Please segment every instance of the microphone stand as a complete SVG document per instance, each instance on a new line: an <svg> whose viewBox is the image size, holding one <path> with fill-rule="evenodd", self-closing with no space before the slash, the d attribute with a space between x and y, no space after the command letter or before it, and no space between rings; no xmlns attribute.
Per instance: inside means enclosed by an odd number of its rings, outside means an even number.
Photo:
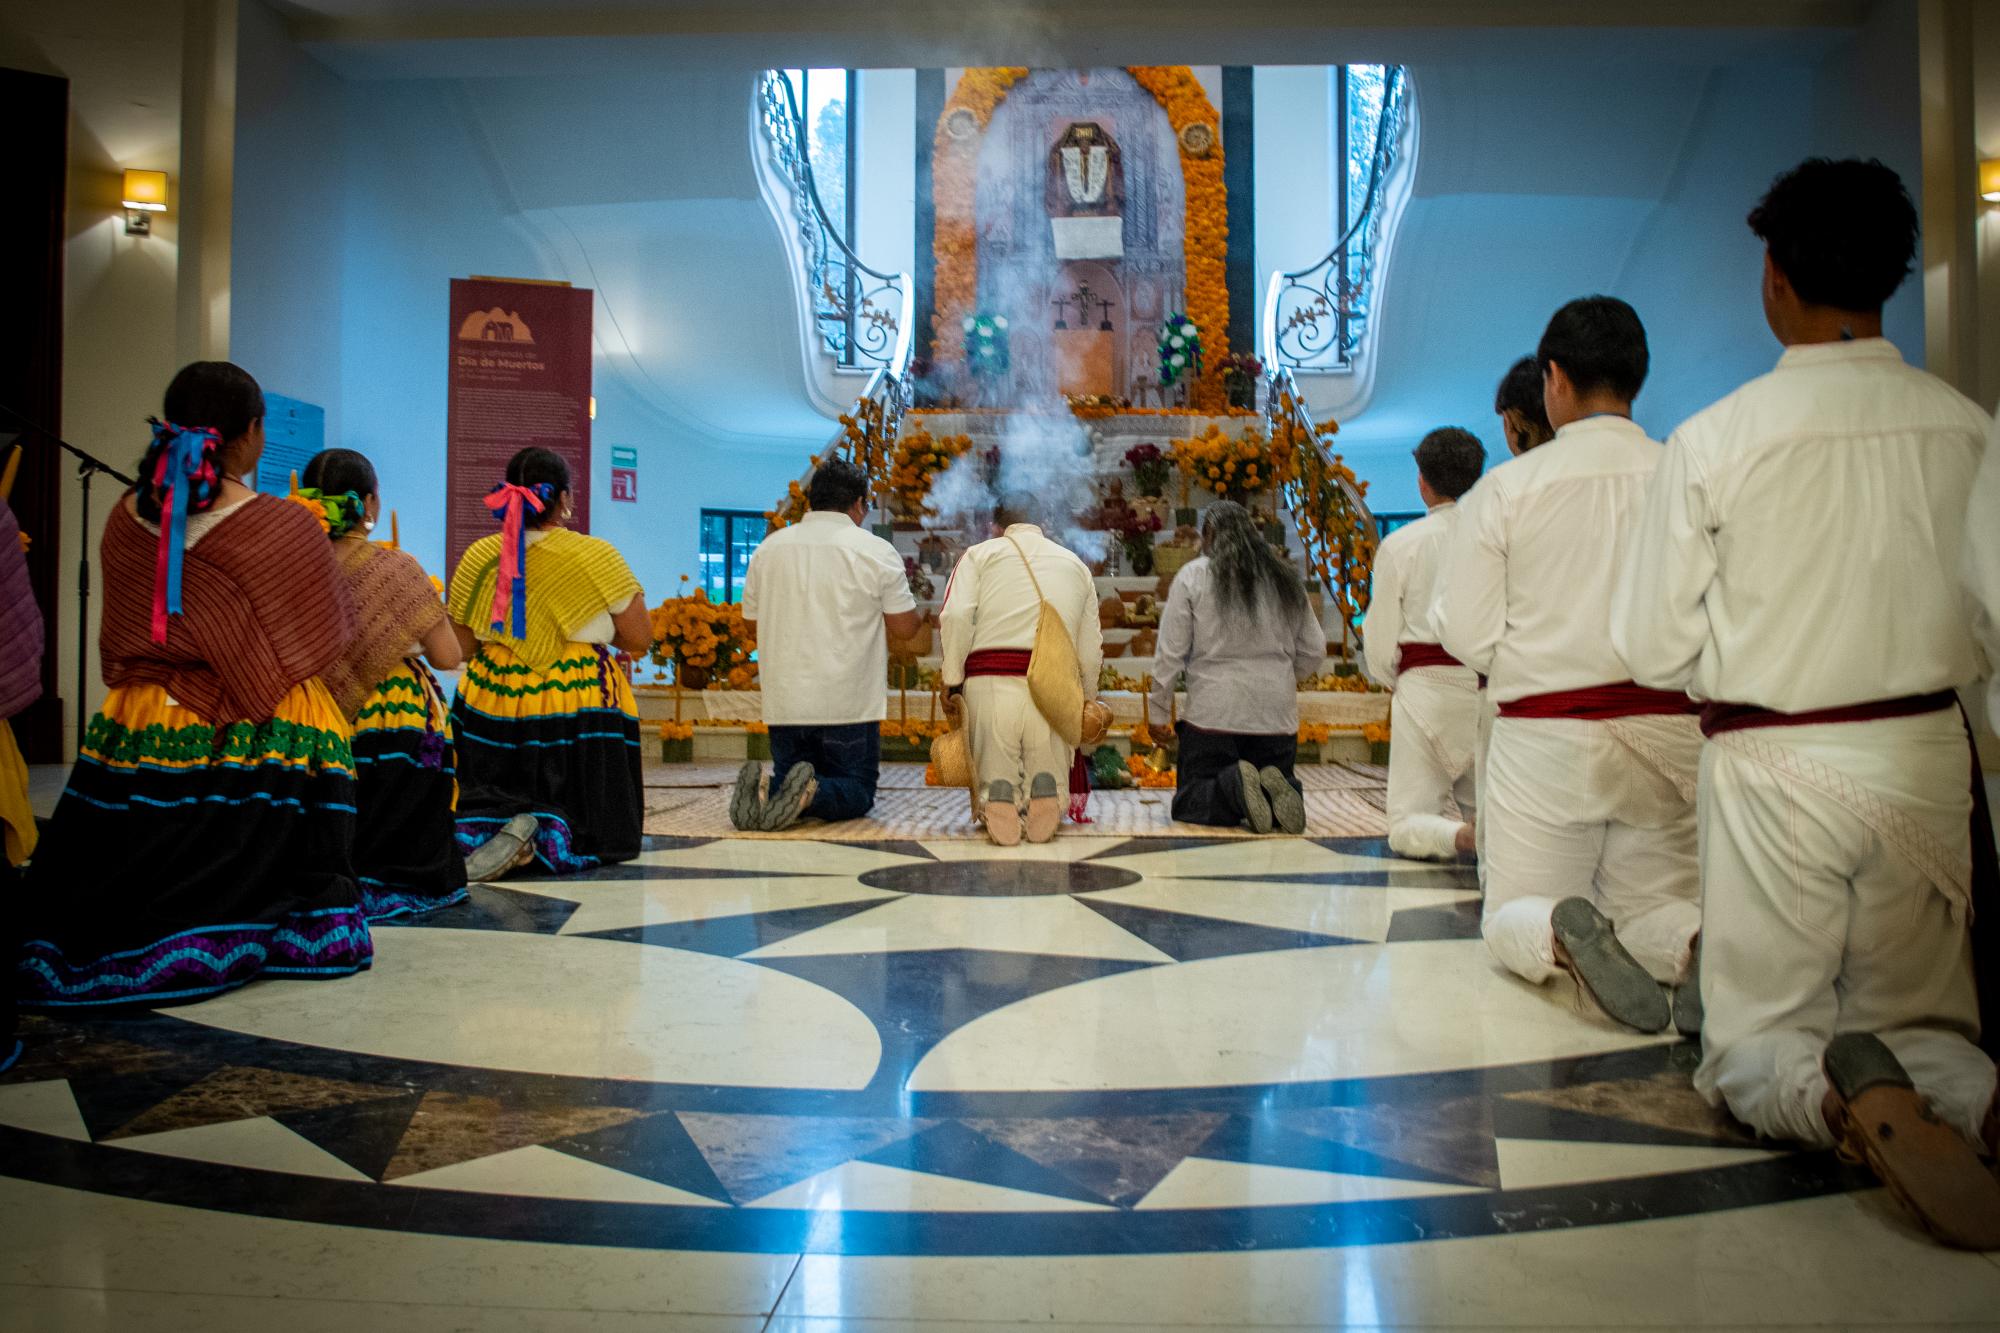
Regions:
<svg viewBox="0 0 2000 1333"><path fill-rule="evenodd" d="M134 480L85 450L76 446L5 404L0 404L0 412L24 429L22 433L36 435L77 459L77 476L81 484L81 531L79 535L77 654L76 671L76 747L80 756L88 720L86 700L89 610L91 584L90 539L91 482L99 472L128 486L136 484Z"/></svg>

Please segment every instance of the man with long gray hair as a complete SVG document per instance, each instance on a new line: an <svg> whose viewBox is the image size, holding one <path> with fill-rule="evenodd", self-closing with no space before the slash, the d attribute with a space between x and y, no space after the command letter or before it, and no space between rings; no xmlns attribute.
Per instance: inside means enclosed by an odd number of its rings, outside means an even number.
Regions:
<svg viewBox="0 0 2000 1333"><path fill-rule="evenodd" d="M1163 717L1170 711L1177 677L1186 672L1187 705L1179 720L1178 778L1172 812L1176 821L1225 827L1244 825L1259 833L1303 833L1306 809L1295 771L1298 720L1297 685L1323 665L1326 639L1297 570L1265 540L1242 505L1224 501L1208 509L1202 526L1202 553L1176 576L1160 623L1151 708Z"/></svg>

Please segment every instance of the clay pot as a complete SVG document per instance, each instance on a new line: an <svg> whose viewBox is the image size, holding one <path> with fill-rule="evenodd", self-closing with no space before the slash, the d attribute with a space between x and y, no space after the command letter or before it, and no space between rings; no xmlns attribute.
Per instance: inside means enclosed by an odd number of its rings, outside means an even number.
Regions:
<svg viewBox="0 0 2000 1333"><path fill-rule="evenodd" d="M691 665L681 665L677 670L677 681L685 689L698 691L705 690L711 678L711 668Z"/></svg>

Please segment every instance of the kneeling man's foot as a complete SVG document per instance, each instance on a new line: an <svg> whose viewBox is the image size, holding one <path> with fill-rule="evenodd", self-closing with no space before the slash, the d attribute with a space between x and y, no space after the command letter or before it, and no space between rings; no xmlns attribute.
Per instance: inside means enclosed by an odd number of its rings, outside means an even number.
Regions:
<svg viewBox="0 0 2000 1333"><path fill-rule="evenodd" d="M1845 1033L1829 1042L1822 1062L1831 1087L1821 1109L1845 1156L1864 1161L1890 1191L1938 1241L1950 1246L1977 1251L2000 1249L2000 1181L1982 1167L1971 1144L1934 1112L1915 1089L1906 1071L1885 1044L1872 1033Z"/></svg>
<svg viewBox="0 0 2000 1333"><path fill-rule="evenodd" d="M1672 1020L1675 1030L1683 1037L1696 1038L1700 1036L1704 1019L1704 1011L1700 991L1701 951L1700 938L1697 934L1691 946L1691 962L1687 976L1672 989Z"/></svg>
<svg viewBox="0 0 2000 1333"><path fill-rule="evenodd" d="M762 828L766 795L766 781L760 764L755 760L745 763L740 770L735 783L730 806L731 823L739 830L754 831Z"/></svg>
<svg viewBox="0 0 2000 1333"><path fill-rule="evenodd" d="M1276 766L1268 766L1259 771L1259 781L1270 805L1274 826L1286 834L1299 835L1305 831L1306 813L1302 793L1290 783Z"/></svg>
<svg viewBox="0 0 2000 1333"><path fill-rule="evenodd" d="M1476 828L1473 822L1469 821L1460 825L1454 836L1454 850L1460 855L1470 855L1476 853Z"/></svg>
<svg viewBox="0 0 2000 1333"><path fill-rule="evenodd" d="M788 770L777 792L771 795L763 807L763 817L759 827L761 831L776 832L788 829L801 819L817 793L816 770L808 763L797 763Z"/></svg>
<svg viewBox="0 0 2000 1333"><path fill-rule="evenodd" d="M987 832L990 840L996 845L1006 847L1019 845L1022 839L1022 822L1012 783L1006 780L995 780L988 787L984 809Z"/></svg>
<svg viewBox="0 0 2000 1333"><path fill-rule="evenodd" d="M1267 834L1272 831L1274 820L1273 810L1268 796L1264 790L1258 768L1246 761L1239 761L1236 766L1246 824L1254 833Z"/></svg>
<svg viewBox="0 0 2000 1333"><path fill-rule="evenodd" d="M1031 779L1024 833L1027 842L1037 844L1049 842L1057 833L1061 822L1063 804L1055 777L1048 773L1038 773Z"/></svg>
<svg viewBox="0 0 2000 1333"><path fill-rule="evenodd" d="M1557 903L1552 915L1557 963L1573 974L1590 997L1614 1020L1641 1031L1651 1033L1666 1030L1671 1018L1668 1000L1659 983L1634 959L1617 938L1611 922L1587 899L1572 896Z"/></svg>
<svg viewBox="0 0 2000 1333"><path fill-rule="evenodd" d="M538 819L532 814L520 814L511 818L491 837L465 858L468 882L476 883L492 881L532 859L534 854L533 840L538 831Z"/></svg>

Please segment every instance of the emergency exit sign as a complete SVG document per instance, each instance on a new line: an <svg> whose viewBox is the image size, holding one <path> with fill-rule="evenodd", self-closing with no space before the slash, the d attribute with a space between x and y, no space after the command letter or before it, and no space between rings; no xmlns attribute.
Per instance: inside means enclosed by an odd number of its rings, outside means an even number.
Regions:
<svg viewBox="0 0 2000 1333"><path fill-rule="evenodd" d="M637 464L638 460L636 448L613 446L611 450L611 500L621 502L637 502Z"/></svg>

